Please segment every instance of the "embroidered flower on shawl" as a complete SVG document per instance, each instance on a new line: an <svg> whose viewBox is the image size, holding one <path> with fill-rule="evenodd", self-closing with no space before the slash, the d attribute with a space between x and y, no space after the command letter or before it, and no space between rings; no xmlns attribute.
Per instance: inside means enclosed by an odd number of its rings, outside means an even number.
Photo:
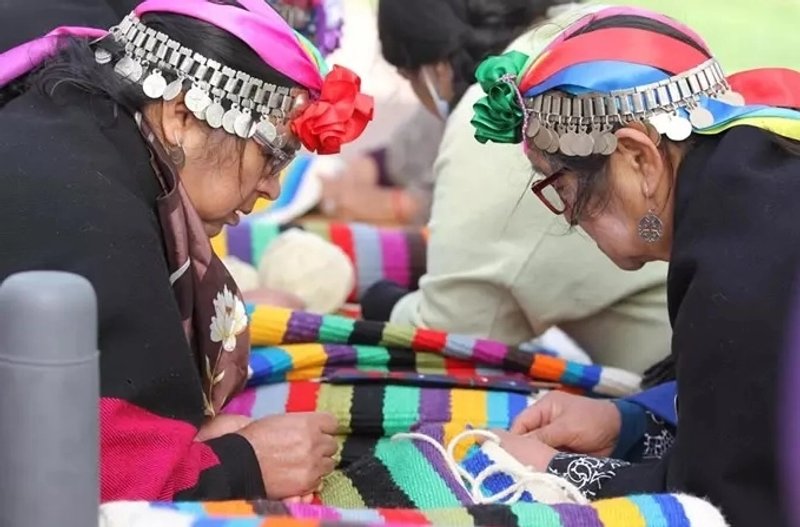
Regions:
<svg viewBox="0 0 800 527"><path fill-rule="evenodd" d="M325 78L319 98L303 110L301 114L292 121L291 128L307 149L322 155L339 153L343 144L353 141L363 132L368 122L373 119L373 98L360 92L361 80L354 72L339 66L334 66L332 70Z"/></svg>
<svg viewBox="0 0 800 527"><path fill-rule="evenodd" d="M247 328L248 320L243 302L225 286L222 292L218 293L213 303L215 314L211 319L210 330L210 337L213 342L218 342L222 343L223 349L229 353L235 350L238 335L242 333Z"/></svg>
<svg viewBox="0 0 800 527"><path fill-rule="evenodd" d="M475 138L482 143L491 142L516 144L522 142L522 126L524 119L524 110L520 103L520 95L515 84L529 59L527 55L514 51L488 58L478 68L476 76L486 95L473 105L474 116L471 123L475 129Z"/></svg>

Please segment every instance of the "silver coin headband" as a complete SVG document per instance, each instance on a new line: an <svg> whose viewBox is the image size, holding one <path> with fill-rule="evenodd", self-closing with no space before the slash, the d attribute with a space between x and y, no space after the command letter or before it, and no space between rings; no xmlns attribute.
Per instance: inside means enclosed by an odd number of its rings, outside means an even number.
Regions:
<svg viewBox="0 0 800 527"><path fill-rule="evenodd" d="M186 86L190 86L185 95L185 105L196 117L215 129L221 128L231 134L245 139L253 138L282 162L293 155L300 146L289 131L288 122L291 116L308 102L308 94L305 90L274 85L223 65L184 46L163 33L146 26L133 14L129 14L121 23L110 30L110 35L119 47L124 47L124 54L114 65L115 72L131 82L140 84L147 97L169 101L178 96ZM95 46L95 60L102 65L115 61L114 53L104 47L102 39Z"/></svg>
<svg viewBox="0 0 800 527"><path fill-rule="evenodd" d="M526 99L527 127L524 133L537 149L553 154L560 151L563 155L584 157L595 154L609 155L616 150L617 140L613 132L615 126L635 122L650 124L656 131L674 141L683 141L691 135L693 128L703 129L715 125L714 115L701 104L701 98L713 98L738 107L744 104L742 96L731 89L717 60L711 59L693 69L660 82L623 90L577 96L550 92Z"/></svg>

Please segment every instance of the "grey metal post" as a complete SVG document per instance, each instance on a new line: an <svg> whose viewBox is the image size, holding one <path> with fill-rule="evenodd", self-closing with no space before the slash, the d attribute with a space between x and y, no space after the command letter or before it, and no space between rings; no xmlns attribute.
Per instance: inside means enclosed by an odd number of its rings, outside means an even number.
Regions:
<svg viewBox="0 0 800 527"><path fill-rule="evenodd" d="M21 527L55 525L62 527L89 527L98 525L99 486L98 479L98 406L99 388L97 314L96 296L90 283L82 277L61 272L27 272L9 277L0 287L0 527Z"/></svg>

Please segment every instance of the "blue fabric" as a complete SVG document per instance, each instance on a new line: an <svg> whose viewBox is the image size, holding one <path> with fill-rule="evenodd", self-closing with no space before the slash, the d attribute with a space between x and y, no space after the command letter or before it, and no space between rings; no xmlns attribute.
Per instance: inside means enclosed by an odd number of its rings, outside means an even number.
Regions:
<svg viewBox="0 0 800 527"><path fill-rule="evenodd" d="M612 458L625 460L632 448L638 444L642 439L646 429L647 423L647 416L645 408L637 404L624 400L614 400L613 402L621 414L621 426L619 438L615 449L611 455Z"/></svg>
<svg viewBox="0 0 800 527"><path fill-rule="evenodd" d="M675 401L677 394L675 381L671 381L657 386L623 400L639 405L674 427L677 427L677 417Z"/></svg>

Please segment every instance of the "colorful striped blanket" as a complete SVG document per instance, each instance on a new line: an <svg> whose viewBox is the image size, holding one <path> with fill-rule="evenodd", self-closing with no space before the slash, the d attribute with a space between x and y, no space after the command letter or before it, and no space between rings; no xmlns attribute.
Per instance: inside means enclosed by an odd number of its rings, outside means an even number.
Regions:
<svg viewBox="0 0 800 527"><path fill-rule="evenodd" d="M482 527L719 527L726 525L715 508L699 499L675 495L636 496L581 505L547 505L527 499L513 505L473 505L434 447L423 441L391 440L396 433L417 431L445 444L469 427L484 429L508 427L515 416L534 401L541 386L571 389L600 396L619 396L636 392L639 376L613 369L569 363L546 354L516 349L498 343L437 332L259 306L248 306L255 348L252 354L250 387L226 406L225 412L258 417L281 413L318 410L331 412L339 421L340 452L337 469L325 482L315 505L289 505L268 502L192 503L157 504L121 503L105 505L102 510L110 526L256 527L304 527L358 525ZM466 468L478 470L487 465L480 448L467 440L455 451L455 458Z"/></svg>
<svg viewBox="0 0 800 527"><path fill-rule="evenodd" d="M727 525L721 515L713 506L699 499L683 495L647 495L599 501L587 506L565 505L519 504L508 507L494 505L420 510L379 508L367 509L348 509L309 505L286 505L274 502L172 503L112 503L101 507L101 526L118 527L340 527L369 526L404 527L433 525L444 527L484 527L497 526L520 527L723 527Z"/></svg>

